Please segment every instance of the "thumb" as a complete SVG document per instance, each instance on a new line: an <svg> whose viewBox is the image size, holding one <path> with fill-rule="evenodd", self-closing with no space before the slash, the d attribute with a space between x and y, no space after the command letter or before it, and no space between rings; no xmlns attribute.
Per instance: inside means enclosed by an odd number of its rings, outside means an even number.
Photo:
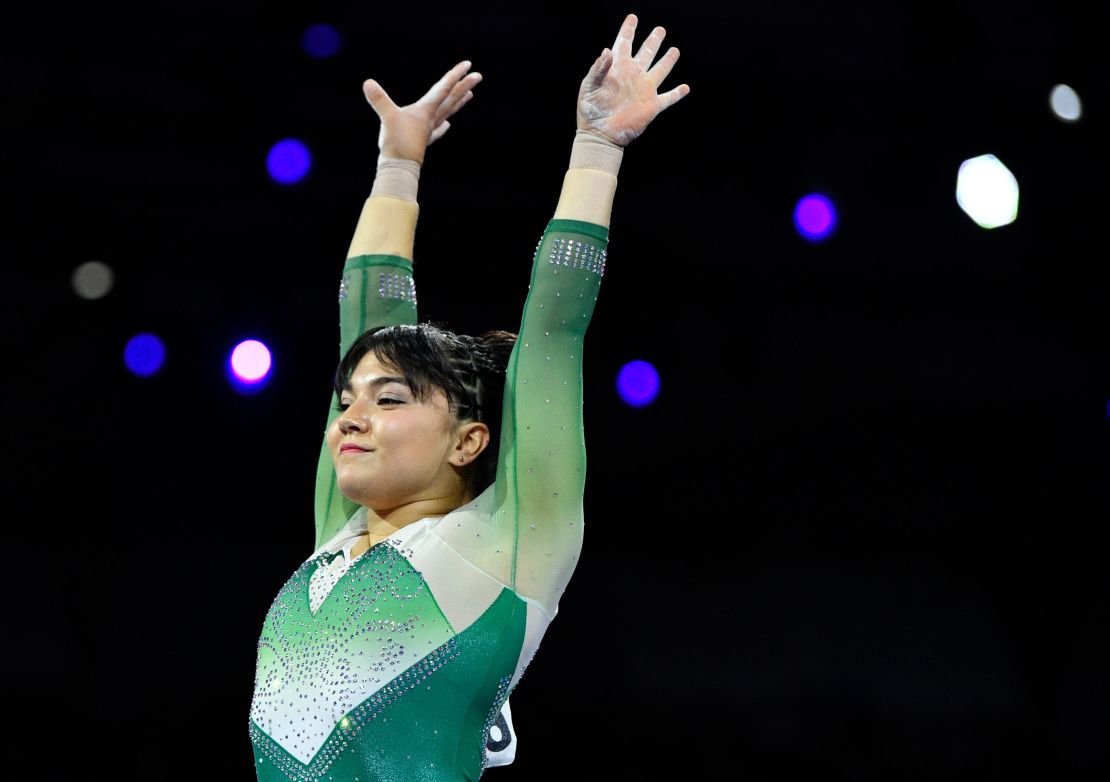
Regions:
<svg viewBox="0 0 1110 782"><path fill-rule="evenodd" d="M397 110L397 106L391 99L382 87L374 79L367 79L363 84L363 90L365 97L379 117L386 113Z"/></svg>
<svg viewBox="0 0 1110 782"><path fill-rule="evenodd" d="M612 52L606 47L601 54L593 64L584 81L584 86L588 89L592 90L600 88L612 64Z"/></svg>

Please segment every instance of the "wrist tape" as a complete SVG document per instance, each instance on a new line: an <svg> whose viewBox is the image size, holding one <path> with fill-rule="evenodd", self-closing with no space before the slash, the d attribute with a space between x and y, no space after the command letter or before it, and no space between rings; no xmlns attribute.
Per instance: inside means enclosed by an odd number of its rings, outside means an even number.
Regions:
<svg viewBox="0 0 1110 782"><path fill-rule="evenodd" d="M594 133L578 129L572 147L569 167L598 169L616 176L618 172L623 156L623 148Z"/></svg>
<svg viewBox="0 0 1110 782"><path fill-rule="evenodd" d="M402 159L388 158L379 156L374 180L371 191L370 197L381 196L387 196L416 203L421 164L415 161Z"/></svg>

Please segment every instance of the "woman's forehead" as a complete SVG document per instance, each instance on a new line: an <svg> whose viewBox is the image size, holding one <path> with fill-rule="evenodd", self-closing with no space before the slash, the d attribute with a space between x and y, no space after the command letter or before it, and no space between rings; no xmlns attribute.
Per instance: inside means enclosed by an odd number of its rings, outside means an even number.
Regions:
<svg viewBox="0 0 1110 782"><path fill-rule="evenodd" d="M402 376L405 374L398 367L385 363L379 358L375 352L371 350L360 360L352 374L352 380L356 377L372 376L371 381L374 377L381 376Z"/></svg>
<svg viewBox="0 0 1110 782"><path fill-rule="evenodd" d="M394 367L383 363L371 352L361 359L350 377L350 387L360 387L372 385L378 385L388 382L398 382L408 384L403 372Z"/></svg>
<svg viewBox="0 0 1110 782"><path fill-rule="evenodd" d="M367 388L374 388L394 383L403 385L411 390L415 391L403 372L398 368L384 362L371 350L367 355L362 358L351 375L348 387L353 390ZM447 392L437 385L433 383L428 385L421 397L427 396L425 400L438 405L447 405Z"/></svg>

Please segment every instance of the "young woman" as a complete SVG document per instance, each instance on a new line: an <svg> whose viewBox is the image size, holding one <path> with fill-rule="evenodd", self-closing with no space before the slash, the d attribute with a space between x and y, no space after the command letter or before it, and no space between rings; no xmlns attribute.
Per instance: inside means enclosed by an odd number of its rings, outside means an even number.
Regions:
<svg viewBox="0 0 1110 782"><path fill-rule="evenodd" d="M585 464L582 410L582 348L605 266L608 226L623 150L659 113L689 93L686 85L658 93L679 54L673 47L652 66L665 32L656 27L632 55L636 16L627 16L613 46L598 57L579 87L576 137L556 212L538 244L519 333L495 332L474 339L418 322L412 262L418 176L427 146L448 131L450 117L469 101L481 77L465 61L452 68L418 102L399 108L373 79L364 83L365 96L381 120L379 169L353 238L340 289L340 364L317 476L316 550L282 587L266 617L260 638L249 726L258 780L474 780L489 766L510 762L515 752L507 699L533 656L575 567L582 541Z"/></svg>

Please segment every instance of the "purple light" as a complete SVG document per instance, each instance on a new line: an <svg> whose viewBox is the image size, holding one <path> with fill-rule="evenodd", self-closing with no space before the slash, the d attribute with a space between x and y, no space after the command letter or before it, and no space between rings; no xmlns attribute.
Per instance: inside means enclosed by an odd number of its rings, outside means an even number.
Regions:
<svg viewBox="0 0 1110 782"><path fill-rule="evenodd" d="M635 407L640 407L650 404L656 397L659 391L660 383L658 372L650 363L640 360L635 360L624 365L618 373L617 382L617 387L620 397L628 404Z"/></svg>
<svg viewBox="0 0 1110 782"><path fill-rule="evenodd" d="M272 364L271 353L264 344L256 340L246 340L237 345L232 352L230 359L231 370L237 379L244 383L251 384L256 384L264 379L269 372Z"/></svg>
<svg viewBox="0 0 1110 782"><path fill-rule="evenodd" d="M132 337L127 343L124 350L124 362L127 368L134 374L145 377L156 373L164 363L165 355L165 349L160 339L152 334L143 333Z"/></svg>
<svg viewBox="0 0 1110 782"><path fill-rule="evenodd" d="M825 196L818 194L810 194L799 200L794 212L794 223L797 230L803 237L812 241L819 241L828 237L836 227L836 213L831 201Z"/></svg>
<svg viewBox="0 0 1110 782"><path fill-rule="evenodd" d="M311 156L306 146L299 140L288 138L274 144L269 151L266 162L268 171L272 179L281 184L294 184L305 177L311 166Z"/></svg>
<svg viewBox="0 0 1110 782"><path fill-rule="evenodd" d="M302 46L307 53L318 58L326 58L332 56L338 52L340 45L340 37L338 32L333 26L326 24L317 24L308 28L302 36Z"/></svg>

